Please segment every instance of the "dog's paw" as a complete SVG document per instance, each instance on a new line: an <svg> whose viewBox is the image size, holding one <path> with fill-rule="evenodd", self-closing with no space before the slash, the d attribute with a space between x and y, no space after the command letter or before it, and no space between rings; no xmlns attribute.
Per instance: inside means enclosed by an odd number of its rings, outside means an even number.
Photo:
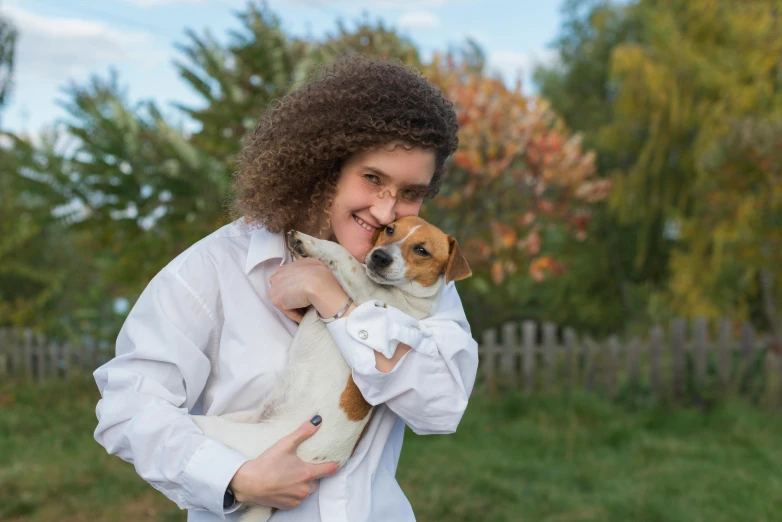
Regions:
<svg viewBox="0 0 782 522"><path fill-rule="evenodd" d="M292 230L287 233L287 243L290 250L302 257L311 257L308 248L309 247L311 248L314 243L314 239L303 233Z"/></svg>

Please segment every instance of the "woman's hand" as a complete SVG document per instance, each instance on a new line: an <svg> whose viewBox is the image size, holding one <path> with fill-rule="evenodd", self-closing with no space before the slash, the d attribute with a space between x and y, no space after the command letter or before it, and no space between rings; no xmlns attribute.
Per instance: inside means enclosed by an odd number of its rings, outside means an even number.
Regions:
<svg viewBox="0 0 782 522"><path fill-rule="evenodd" d="M337 463L324 463L314 464L306 463L297 457L296 452L299 445L314 434L319 427L308 420L295 431L277 442L257 458L242 465L231 480L230 485L236 499L241 502L249 502L285 510L298 507L305 498L317 490L318 479L334 474L338 469Z"/></svg>
<svg viewBox="0 0 782 522"><path fill-rule="evenodd" d="M344 304L347 299L347 295L331 271L319 260L308 258L301 258L282 266L270 277L270 297L273 304L290 318L299 323L304 314L302 310L312 304L324 318L336 314Z"/></svg>

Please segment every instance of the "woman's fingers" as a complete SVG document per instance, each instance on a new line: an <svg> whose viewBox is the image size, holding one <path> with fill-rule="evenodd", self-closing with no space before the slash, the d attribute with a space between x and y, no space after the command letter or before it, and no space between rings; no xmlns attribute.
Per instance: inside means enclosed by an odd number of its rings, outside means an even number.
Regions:
<svg viewBox="0 0 782 522"><path fill-rule="evenodd" d="M286 437L291 446L294 451L300 444L313 435L318 429L323 419L319 415L315 415L312 419L303 423L293 432Z"/></svg>
<svg viewBox="0 0 782 522"><path fill-rule="evenodd" d="M337 472L339 468L335 462L325 462L327 463L310 464L311 476L316 480L325 477L330 476Z"/></svg>
<svg viewBox="0 0 782 522"><path fill-rule="evenodd" d="M281 311L289 318L297 323L301 323L301 319L302 321L305 312L301 311L306 309L282 309Z"/></svg>

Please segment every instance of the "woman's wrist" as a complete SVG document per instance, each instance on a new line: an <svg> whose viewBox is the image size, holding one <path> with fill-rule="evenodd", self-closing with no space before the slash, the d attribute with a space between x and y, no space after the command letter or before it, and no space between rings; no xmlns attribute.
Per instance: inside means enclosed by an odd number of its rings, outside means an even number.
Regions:
<svg viewBox="0 0 782 522"><path fill-rule="evenodd" d="M344 306L348 298L348 295L336 280L318 282L308 293L308 299L315 308L321 317L331 317L338 313ZM341 317L346 317L355 308L355 304L352 303Z"/></svg>
<svg viewBox="0 0 782 522"><path fill-rule="evenodd" d="M230 487L233 493L235 499L239 502L243 502L246 498L244 491L245 486L244 475L243 471L247 464L247 462L241 466L234 475L230 482L228 487Z"/></svg>

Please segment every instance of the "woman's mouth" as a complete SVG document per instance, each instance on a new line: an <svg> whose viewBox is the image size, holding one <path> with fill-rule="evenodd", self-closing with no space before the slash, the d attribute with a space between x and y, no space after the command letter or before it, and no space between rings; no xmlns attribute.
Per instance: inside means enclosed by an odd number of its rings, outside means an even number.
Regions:
<svg viewBox="0 0 782 522"><path fill-rule="evenodd" d="M367 232L372 233L377 229L373 227L372 227L356 216L352 215L353 218L355 222L367 231Z"/></svg>

